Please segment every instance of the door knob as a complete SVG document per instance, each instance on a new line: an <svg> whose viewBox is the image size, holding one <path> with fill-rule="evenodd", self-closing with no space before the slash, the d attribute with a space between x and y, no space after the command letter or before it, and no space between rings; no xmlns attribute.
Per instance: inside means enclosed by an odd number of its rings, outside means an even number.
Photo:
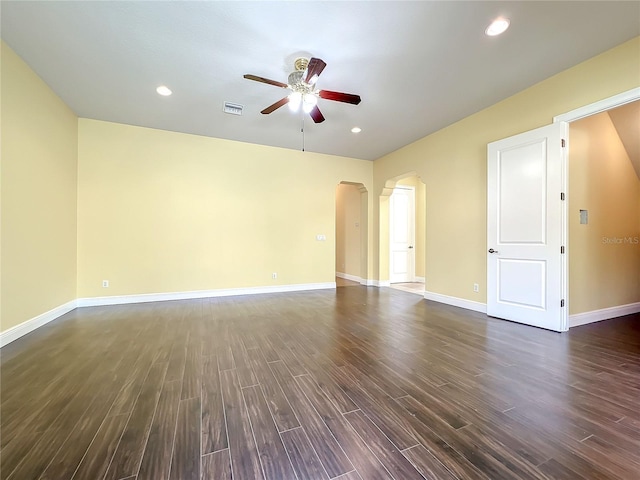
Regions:
<svg viewBox="0 0 640 480"><path fill-rule="evenodd" d="M412 246L408 246L409 249L413 249L415 247Z"/></svg>
<svg viewBox="0 0 640 480"><path fill-rule="evenodd" d="M490 253L498 253L498 251L493 249L494 248L491 248L487 251Z"/></svg>

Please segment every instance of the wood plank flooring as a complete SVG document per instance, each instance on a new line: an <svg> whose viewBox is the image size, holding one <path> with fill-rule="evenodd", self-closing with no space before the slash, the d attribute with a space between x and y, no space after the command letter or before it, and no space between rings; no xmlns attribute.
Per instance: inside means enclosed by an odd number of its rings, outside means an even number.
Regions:
<svg viewBox="0 0 640 480"><path fill-rule="evenodd" d="M209 480L535 479L640 479L640 314L585 326L560 334L489 318L480 314L432 302L402 291L356 285L332 290L77 309L1 350L0 480Z"/></svg>

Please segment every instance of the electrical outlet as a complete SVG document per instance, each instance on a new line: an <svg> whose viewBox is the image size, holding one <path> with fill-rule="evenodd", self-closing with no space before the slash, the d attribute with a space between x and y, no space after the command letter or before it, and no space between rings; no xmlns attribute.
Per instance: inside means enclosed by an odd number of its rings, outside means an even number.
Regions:
<svg viewBox="0 0 640 480"><path fill-rule="evenodd" d="M479 285L476 283L474 283L473 286L473 291L477 293L479 292Z"/></svg>
<svg viewBox="0 0 640 480"><path fill-rule="evenodd" d="M272 279L275 279L273 280L277 279L277 273L275 272L273 273L272 274Z"/></svg>
<svg viewBox="0 0 640 480"><path fill-rule="evenodd" d="M104 288L108 288L109 286L109 280L103 280L102 283L102 287Z"/></svg>

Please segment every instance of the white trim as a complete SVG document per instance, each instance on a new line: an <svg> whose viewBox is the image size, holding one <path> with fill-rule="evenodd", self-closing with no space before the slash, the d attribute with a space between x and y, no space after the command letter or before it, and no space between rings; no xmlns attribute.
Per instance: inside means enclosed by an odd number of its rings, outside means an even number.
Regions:
<svg viewBox="0 0 640 480"><path fill-rule="evenodd" d="M358 276L344 273L340 272L335 272L336 277L342 278L348 280L357 282L365 286L374 286L374 280L367 279L363 279L363 278Z"/></svg>
<svg viewBox="0 0 640 480"><path fill-rule="evenodd" d="M629 103L634 101L640 99L640 86L627 91L576 109L566 113L554 117L552 122L556 123L561 121L570 122L612 109L613 108Z"/></svg>
<svg viewBox="0 0 640 480"><path fill-rule="evenodd" d="M77 300L77 307L83 307L152 302L191 299L246 295L273 293L278 293L324 289L336 289L336 282L326 282L324 283L296 284L289 285L269 286L238 288L176 292L115 296L101 297L81 298Z"/></svg>
<svg viewBox="0 0 640 480"><path fill-rule="evenodd" d="M8 344L50 322L75 309L77 305L76 300L72 300L51 310L30 319L20 324L10 328L0 333L0 347L3 347Z"/></svg>
<svg viewBox="0 0 640 480"><path fill-rule="evenodd" d="M475 311L486 314L487 310L487 305L484 303L478 302L456 297L440 294L433 292L425 291L424 296L425 299L434 301L466 309Z"/></svg>
<svg viewBox="0 0 640 480"><path fill-rule="evenodd" d="M354 275L344 273L340 272L335 272L336 277L342 278L348 280L357 282L362 283L362 281L361 277Z"/></svg>
<svg viewBox="0 0 640 480"><path fill-rule="evenodd" d="M426 280L425 277L414 276L414 282L421 283L425 283Z"/></svg>
<svg viewBox="0 0 640 480"><path fill-rule="evenodd" d="M560 311L560 331L567 331L569 327L568 322L569 286L568 288L569 265L569 243L568 239L569 233L568 207L569 189L568 165L569 139L569 124L565 121L559 120L562 138L565 139L565 147L561 149L561 191L565 196L565 201L561 201L561 245L565 246L566 254L561 255L561 277L560 281L561 289L561 299L565 299L565 306Z"/></svg>
<svg viewBox="0 0 640 480"><path fill-rule="evenodd" d="M636 313L640 313L640 302L633 303L620 306L606 308L578 314L569 315L569 326L570 328L582 325L609 319Z"/></svg>

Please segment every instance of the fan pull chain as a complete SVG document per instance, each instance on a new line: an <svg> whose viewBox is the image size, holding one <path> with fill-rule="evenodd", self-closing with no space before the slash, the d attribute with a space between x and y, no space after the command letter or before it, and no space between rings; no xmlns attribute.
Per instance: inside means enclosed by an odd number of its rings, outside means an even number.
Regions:
<svg viewBox="0 0 640 480"><path fill-rule="evenodd" d="M306 151L305 150L305 138L304 119L304 111L302 114L302 124L301 128L302 138L302 152Z"/></svg>

